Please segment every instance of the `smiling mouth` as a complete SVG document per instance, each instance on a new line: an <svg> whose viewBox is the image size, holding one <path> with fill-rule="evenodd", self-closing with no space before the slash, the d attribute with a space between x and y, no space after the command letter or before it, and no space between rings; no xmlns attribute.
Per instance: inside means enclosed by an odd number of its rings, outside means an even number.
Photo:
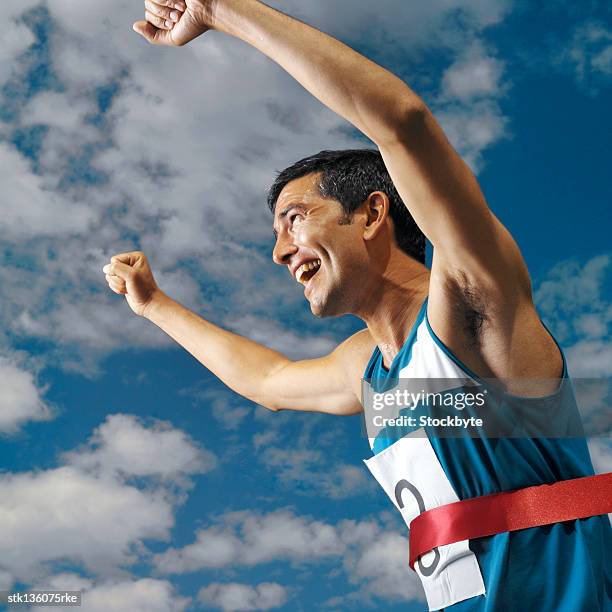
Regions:
<svg viewBox="0 0 612 612"><path fill-rule="evenodd" d="M309 280L319 271L321 265L321 261L322 260L319 259L306 263L299 267L295 275L296 280L301 284L306 285Z"/></svg>

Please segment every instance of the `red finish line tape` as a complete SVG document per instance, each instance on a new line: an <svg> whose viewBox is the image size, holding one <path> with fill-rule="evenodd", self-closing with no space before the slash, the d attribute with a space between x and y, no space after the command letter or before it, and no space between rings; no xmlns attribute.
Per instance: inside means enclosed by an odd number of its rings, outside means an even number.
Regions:
<svg viewBox="0 0 612 612"><path fill-rule="evenodd" d="M411 521L409 537L409 565L414 571L414 564L419 557L437 547L461 541L490 536L499 533L524 529L604 514L612 512L612 472L603 474L567 480L458 501L425 511Z"/></svg>

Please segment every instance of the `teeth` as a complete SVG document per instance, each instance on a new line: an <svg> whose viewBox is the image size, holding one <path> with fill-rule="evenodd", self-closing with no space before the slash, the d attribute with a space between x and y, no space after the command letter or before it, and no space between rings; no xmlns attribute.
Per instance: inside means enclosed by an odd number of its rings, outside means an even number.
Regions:
<svg viewBox="0 0 612 612"><path fill-rule="evenodd" d="M296 278L298 282L302 283L302 276L307 272L319 268L321 264L321 259L314 260L316 261L306 263L301 265L296 272Z"/></svg>

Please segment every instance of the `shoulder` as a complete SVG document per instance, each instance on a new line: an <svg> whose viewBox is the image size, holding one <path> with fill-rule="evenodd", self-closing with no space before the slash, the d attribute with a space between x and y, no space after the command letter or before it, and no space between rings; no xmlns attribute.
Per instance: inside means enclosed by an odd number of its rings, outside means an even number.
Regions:
<svg viewBox="0 0 612 612"><path fill-rule="evenodd" d="M366 327L350 336L339 345L336 350L346 356L355 356L367 353L369 357L376 345L376 344L370 332Z"/></svg>
<svg viewBox="0 0 612 612"><path fill-rule="evenodd" d="M375 341L367 328L365 328L350 336L337 346L333 353L334 357L338 362L347 376L351 381L355 380L359 381L363 375L366 366L376 345Z"/></svg>

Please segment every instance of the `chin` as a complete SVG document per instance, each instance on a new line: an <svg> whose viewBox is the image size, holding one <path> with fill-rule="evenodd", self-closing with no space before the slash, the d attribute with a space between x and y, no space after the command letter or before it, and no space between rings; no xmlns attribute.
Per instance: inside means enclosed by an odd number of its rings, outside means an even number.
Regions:
<svg viewBox="0 0 612 612"><path fill-rule="evenodd" d="M325 318L327 317L334 316L328 312L323 308L311 305L311 311L312 315L318 318Z"/></svg>
<svg viewBox="0 0 612 612"><path fill-rule="evenodd" d="M316 295L309 301L311 312L316 318L322 318L340 316L347 313L346 309L342 308L339 300L335 300L329 295L322 298Z"/></svg>
<svg viewBox="0 0 612 612"><path fill-rule="evenodd" d="M312 301L308 300L309 302L311 312L315 317L319 318L323 318L327 316L325 312L325 304L322 304L319 300Z"/></svg>

